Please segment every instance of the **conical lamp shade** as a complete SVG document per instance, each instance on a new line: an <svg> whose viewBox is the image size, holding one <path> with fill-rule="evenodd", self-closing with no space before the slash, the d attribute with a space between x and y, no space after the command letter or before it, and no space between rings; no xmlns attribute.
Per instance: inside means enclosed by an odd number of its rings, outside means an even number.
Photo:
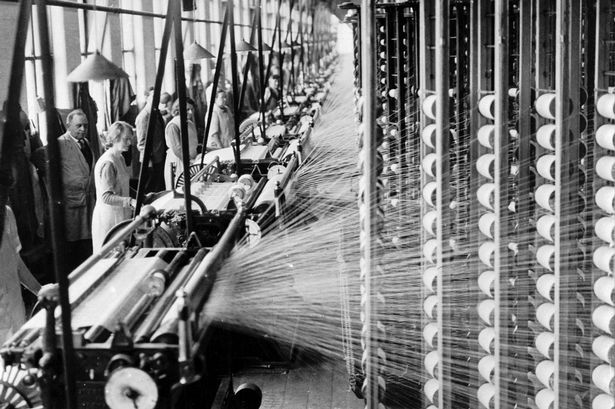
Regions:
<svg viewBox="0 0 615 409"><path fill-rule="evenodd" d="M127 78L128 74L103 56L97 51L90 55L67 76L67 81L72 82L102 81L103 80L110 79Z"/></svg>
<svg viewBox="0 0 615 409"><path fill-rule="evenodd" d="M272 49L272 47L266 43L264 41L262 44L262 50L265 51L271 51Z"/></svg>
<svg viewBox="0 0 615 409"><path fill-rule="evenodd" d="M247 52L256 51L255 47L253 46L249 43L242 39L241 41L236 44L236 51L239 52Z"/></svg>
<svg viewBox="0 0 615 409"><path fill-rule="evenodd" d="M216 57L210 52L195 41L184 51L184 59L188 60L212 59Z"/></svg>
<svg viewBox="0 0 615 409"><path fill-rule="evenodd" d="M286 49L291 48L290 44L285 40L286 41L282 42L281 48Z"/></svg>

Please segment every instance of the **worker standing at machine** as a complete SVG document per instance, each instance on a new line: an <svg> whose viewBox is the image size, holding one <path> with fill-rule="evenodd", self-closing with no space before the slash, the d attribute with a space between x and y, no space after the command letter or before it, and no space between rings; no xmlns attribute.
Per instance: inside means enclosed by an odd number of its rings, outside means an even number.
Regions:
<svg viewBox="0 0 615 409"><path fill-rule="evenodd" d="M229 147L234 138L234 119L229 107L227 105L227 93L223 90L217 90L216 97L212 114L212 118L209 132L209 136L207 139L207 148L212 150Z"/></svg>
<svg viewBox="0 0 615 409"><path fill-rule="evenodd" d="M174 102L171 110L173 117L167 125L165 129L165 139L167 147L167 153L164 172L165 184L165 189L170 190L173 186L175 179L183 172L182 157L181 128L179 110L179 99ZM186 106L188 119L187 123L189 148L189 157L191 161L196 157L197 153L198 139L196 127L193 120L193 102L187 99ZM171 176L171 170L174 165L175 167L174 177Z"/></svg>
<svg viewBox="0 0 615 409"><path fill-rule="evenodd" d="M62 178L66 239L71 250L67 261L68 267L71 271L92 254L91 229L92 214L95 202L95 194L92 168L94 163L94 156L87 139L88 120L84 112L80 109L69 112L66 120L68 131L58 138L58 142L62 165Z"/></svg>
<svg viewBox="0 0 615 409"><path fill-rule="evenodd" d="M124 121L116 121L109 129L107 133L107 141L108 149L97 162L95 168L95 180L97 200L93 215L92 231L93 248L95 252L100 249L108 232L117 224L132 217L132 209L135 205L135 199L130 198L129 183L130 174L122 153L128 151L131 145L133 137L132 127Z"/></svg>

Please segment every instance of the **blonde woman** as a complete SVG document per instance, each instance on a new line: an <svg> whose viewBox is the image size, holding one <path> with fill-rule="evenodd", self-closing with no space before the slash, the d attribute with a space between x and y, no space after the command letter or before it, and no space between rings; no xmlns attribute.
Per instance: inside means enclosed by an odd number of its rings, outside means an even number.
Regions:
<svg viewBox="0 0 615 409"><path fill-rule="evenodd" d="M97 199L93 214L92 231L93 251L98 251L102 247L104 239L109 231L118 223L132 217L132 210L136 201L129 196L129 171L122 154L130 148L133 138L133 128L125 122L119 121L111 125L107 133L106 139L108 148L95 165L94 175Z"/></svg>

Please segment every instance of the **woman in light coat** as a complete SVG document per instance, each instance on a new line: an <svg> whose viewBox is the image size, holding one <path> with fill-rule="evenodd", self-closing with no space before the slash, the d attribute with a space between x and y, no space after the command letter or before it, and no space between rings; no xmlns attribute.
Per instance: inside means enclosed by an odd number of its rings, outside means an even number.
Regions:
<svg viewBox="0 0 615 409"><path fill-rule="evenodd" d="M133 137L133 131L130 125L122 121L116 121L109 129L107 135L107 150L96 163L94 175L97 199L93 214L92 231L93 251L98 251L102 247L104 239L109 231L117 224L132 217L132 210L136 201L130 197L129 186L129 171L122 154L130 148Z"/></svg>

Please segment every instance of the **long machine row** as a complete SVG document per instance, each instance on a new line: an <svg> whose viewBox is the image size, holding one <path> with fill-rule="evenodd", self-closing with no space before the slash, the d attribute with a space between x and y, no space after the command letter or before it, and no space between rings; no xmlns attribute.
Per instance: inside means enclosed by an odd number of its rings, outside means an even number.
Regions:
<svg viewBox="0 0 615 409"><path fill-rule="evenodd" d="M369 407L397 405L385 386L399 374L403 355L417 389L424 408L577 408L611 409L615 407L615 307L615 121L615 5L609 1L505 1L501 0L376 2L365 0L359 5L347 4L347 21L354 29L356 92L363 104L363 145L383 154L368 162L369 152L362 152L362 181L377 181L362 187L362 214L385 218L383 223L373 222L365 242L384 243L384 257L396 254L408 268L405 285L416 290L394 320L383 321L380 303L363 302L362 320L364 340L364 391ZM396 295L382 292L386 282L398 273L384 271L375 263L362 263L365 290L382 301ZM419 318L421 328L413 332L412 322ZM405 331L407 340L391 342ZM370 255L363 244L362 255Z"/></svg>

